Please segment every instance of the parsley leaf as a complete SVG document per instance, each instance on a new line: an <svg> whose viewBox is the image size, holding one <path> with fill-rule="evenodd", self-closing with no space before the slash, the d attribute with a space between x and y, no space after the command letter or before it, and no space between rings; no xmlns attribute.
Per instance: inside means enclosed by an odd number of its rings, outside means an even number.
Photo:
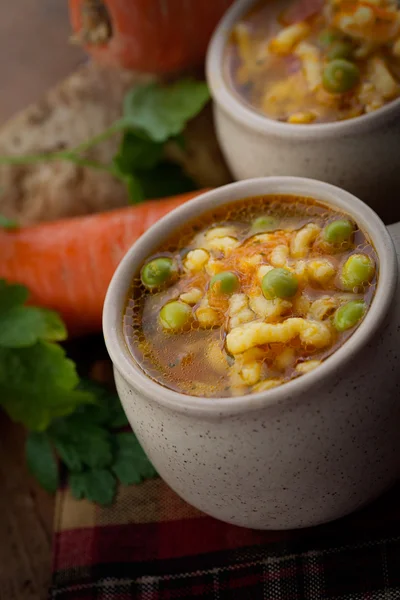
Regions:
<svg viewBox="0 0 400 600"><path fill-rule="evenodd" d="M69 478L69 483L72 495L78 499L85 498L103 505L108 505L112 503L116 492L116 480L110 471L106 469L92 469L94 470L85 471L81 473L72 473Z"/></svg>
<svg viewBox="0 0 400 600"><path fill-rule="evenodd" d="M29 293L26 287L22 285L18 284L9 284L4 280L0 278L0 314L5 312L11 308L15 306L21 305L25 303L28 299Z"/></svg>
<svg viewBox="0 0 400 600"><path fill-rule="evenodd" d="M129 424L126 416L118 396L115 392L111 392L105 387L89 379L82 379L78 387L93 394L96 399L96 404L92 405L84 405L78 408L75 414L80 414L82 418L93 423L103 425L107 425L111 428L118 428L123 427Z"/></svg>
<svg viewBox="0 0 400 600"><path fill-rule="evenodd" d="M127 188L129 200L132 204L137 204L143 202L145 199L144 193L140 182L136 174L132 174L128 175L125 175L123 180Z"/></svg>
<svg viewBox="0 0 400 600"><path fill-rule="evenodd" d="M124 134L119 148L117 153L113 160L114 166L122 173L128 174L137 169L151 169L159 163L162 158L164 150L164 143L155 142L145 137L141 137L131 130L127 130Z"/></svg>
<svg viewBox="0 0 400 600"><path fill-rule="evenodd" d="M52 341L61 341L66 339L67 333L65 326L57 313L36 307L26 306L15 306L4 312L0 312L0 346L7 348L21 348L31 346L41 339Z"/></svg>
<svg viewBox="0 0 400 600"><path fill-rule="evenodd" d="M157 473L144 452L136 437L133 433L121 433L116 436L116 452L115 459L112 465L112 469L120 481L125 485L136 484L144 480L156 477Z"/></svg>
<svg viewBox="0 0 400 600"><path fill-rule="evenodd" d="M126 96L124 102L124 114L123 121L127 127L135 128L147 135L152 140L156 142L164 142L171 137L178 135L182 132L188 120L196 116L209 100L210 96L206 83L189 79L183 79L167 86L153 82L149 84L133 88Z"/></svg>
<svg viewBox="0 0 400 600"><path fill-rule="evenodd" d="M128 131L124 134L118 154L113 159L114 172L125 184L128 190L130 201L134 204L150 198L159 198L191 191L196 188L196 184L183 170L181 166L164 160L164 143L155 142L147 138L141 137L132 131ZM174 138L179 141L181 137Z"/></svg>
<svg viewBox="0 0 400 600"><path fill-rule="evenodd" d="M176 145L180 150L185 151L186 149L186 140L183 131L176 136L170 138L169 142L173 143L177 144Z"/></svg>
<svg viewBox="0 0 400 600"><path fill-rule="evenodd" d="M129 422L123 409L118 396L116 394L115 397L118 403L118 406L115 406L113 410L112 416L109 423L110 427L117 429L128 426Z"/></svg>
<svg viewBox="0 0 400 600"><path fill-rule="evenodd" d="M110 465L113 459L110 433L104 428L83 418L81 414L73 414L68 419L64 419L53 425L50 430L50 434L59 454L69 469L79 471L85 466L92 468L102 468Z"/></svg>
<svg viewBox="0 0 400 600"><path fill-rule="evenodd" d="M56 344L40 341L34 345L26 348L18 348L12 349L0 348L0 403L5 409L13 420L20 422L29 429L39 431L45 430L54 418L72 413L79 404L94 402L91 393L75 389L79 380L74 363L66 358L64 350Z"/></svg>
<svg viewBox="0 0 400 600"><path fill-rule="evenodd" d="M115 496L117 483L115 475L124 483L139 482L156 474L133 433L116 434L115 429L124 426L128 423L117 394L90 380L80 381L74 363L68 359L62 347L52 342L66 338L65 327L57 314L47 310L24 305L29 295L25 287L0 280L0 404L15 421L19 421L31 430L26 443L26 458L29 470L46 490L53 492L57 489L59 476L56 452L70 473L71 492L78 498L85 497L101 504L110 504Z"/></svg>
<svg viewBox="0 0 400 600"><path fill-rule="evenodd" d="M150 171L138 171L136 174L143 190L144 197L148 199L155 198L159 198L181 194L196 189L196 185L190 177L186 175L180 166L170 162L164 161Z"/></svg>
<svg viewBox="0 0 400 600"><path fill-rule="evenodd" d="M209 93L206 83L187 79L166 86L156 82L136 87L126 94L124 105L124 116L122 122L126 128L117 154L112 163L113 172L126 186L131 202L138 203L148 198L158 198L183 193L197 188L191 177L186 175L181 166L164 161L164 145L167 140L173 140L182 147L184 143L182 133L188 120L197 115L209 99Z"/></svg>
<svg viewBox="0 0 400 600"><path fill-rule="evenodd" d="M73 443L69 443L68 437L63 438L62 436L54 435L53 436L53 432L50 432L51 437L58 454L63 462L66 466L71 472L79 472L83 470L83 463L81 459L81 454L79 450L75 447Z"/></svg>
<svg viewBox="0 0 400 600"><path fill-rule="evenodd" d="M127 422L117 395L91 380L83 380L78 387L97 400L93 404L78 406L72 415L53 420L46 432L31 433L26 446L27 462L30 470L45 489L52 492L56 489L58 481L58 469L53 450L53 446L59 457L69 471L69 481L72 494L77 498L86 498L100 504L110 504L115 496L118 481L127 485L156 477L157 474L140 445L133 432L127 433L116 433L113 428L124 426Z"/></svg>
<svg viewBox="0 0 400 600"><path fill-rule="evenodd" d="M36 478L43 488L49 492L55 492L57 488L59 478L58 467L51 443L48 437L45 433L41 433L31 432L28 437L26 443L26 457L29 470Z"/></svg>
<svg viewBox="0 0 400 600"><path fill-rule="evenodd" d="M86 379L80 382L78 388L89 392L97 401L93 404L79 406L72 415L56 421L50 426L49 434L62 460L71 471L82 471L85 466L93 468L102 468L110 465L113 459L112 446L112 434L111 429L127 425L128 422L117 394L111 392L101 385L93 381Z"/></svg>
<svg viewBox="0 0 400 600"><path fill-rule="evenodd" d="M18 222L16 220L8 218L3 215L0 214L0 228L6 229L9 230L14 230L19 228Z"/></svg>
<svg viewBox="0 0 400 600"><path fill-rule="evenodd" d="M57 313L49 310L30 306L25 306L24 304L28 297L28 293L25 287L18 285L7 284L4 280L0 280L0 347L13 348L18 348L31 346L41 339L49 341L58 341L65 340L67 336L66 328Z"/></svg>

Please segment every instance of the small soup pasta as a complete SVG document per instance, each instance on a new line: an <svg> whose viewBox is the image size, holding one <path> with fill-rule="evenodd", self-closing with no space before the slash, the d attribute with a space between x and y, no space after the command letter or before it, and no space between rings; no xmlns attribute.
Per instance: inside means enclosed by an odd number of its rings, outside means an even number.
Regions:
<svg viewBox="0 0 400 600"><path fill-rule="evenodd" d="M362 320L373 298L377 277L377 261L375 252L367 237L348 216L335 212L307 198L282 195L248 198L217 210L189 224L145 262L138 277L133 282L124 316L124 330L127 343L136 361L149 376L168 388L194 396L221 397L264 391L311 371L345 342Z"/></svg>
<svg viewBox="0 0 400 600"><path fill-rule="evenodd" d="M322 123L353 118L376 110L400 95L400 10L396 0L292 0L293 4L278 15L275 3L260 2L234 26L226 54L227 75L238 94L259 111L273 119L295 124Z"/></svg>

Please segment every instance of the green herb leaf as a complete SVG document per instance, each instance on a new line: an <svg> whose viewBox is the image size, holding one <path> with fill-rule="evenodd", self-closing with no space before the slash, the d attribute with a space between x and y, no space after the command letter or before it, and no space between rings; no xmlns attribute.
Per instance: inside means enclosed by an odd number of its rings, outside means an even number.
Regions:
<svg viewBox="0 0 400 600"><path fill-rule="evenodd" d="M78 408L76 412L89 422L101 425L106 425L111 428L119 428L129 425L128 421L118 396L115 392L110 391L105 387L89 379L85 379L80 382L78 388L90 392L96 399L96 405L85 405Z"/></svg>
<svg viewBox="0 0 400 600"><path fill-rule="evenodd" d="M178 148L183 151L187 150L186 149L186 141L185 137L183 133L181 133L176 136L172 137L169 141L171 143L175 143Z"/></svg>
<svg viewBox="0 0 400 600"><path fill-rule="evenodd" d="M129 422L123 409L119 399L117 395L116 397L118 401L118 407L115 407L114 413L112 419L111 419L109 424L111 428L116 429L128 426Z"/></svg>
<svg viewBox="0 0 400 600"><path fill-rule="evenodd" d="M16 220L8 218L3 215L0 214L0 228L6 229L9 230L14 230L19 228L18 222Z"/></svg>
<svg viewBox="0 0 400 600"><path fill-rule="evenodd" d="M159 163L163 155L164 144L156 142L144 137L140 137L132 131L128 130L124 134L118 152L113 160L114 167L121 173L126 174L130 174L137 169L151 169Z"/></svg>
<svg viewBox="0 0 400 600"><path fill-rule="evenodd" d="M144 480L156 477L157 473L144 452L136 437L133 433L121 433L116 436L116 452L115 459L112 466L112 469L120 481L125 485L136 484Z"/></svg>
<svg viewBox="0 0 400 600"><path fill-rule="evenodd" d="M22 285L16 284L9 284L4 280L0 278L0 314L7 311L11 308L24 304L28 299L29 293L26 287Z"/></svg>
<svg viewBox="0 0 400 600"><path fill-rule="evenodd" d="M70 470L77 471L81 471L85 465L92 468L102 468L110 465L113 458L111 444L111 438L109 432L104 428L87 420L82 414L76 413L69 417L53 424L50 429L50 435L59 454Z"/></svg>
<svg viewBox="0 0 400 600"><path fill-rule="evenodd" d="M66 329L58 314L50 310L24 305L28 297L28 292L25 287L17 284L8 284L5 280L0 280L0 346L10 348L18 348L30 346L36 343L40 338L49 341L58 341L65 340L67 336Z"/></svg>
<svg viewBox="0 0 400 600"><path fill-rule="evenodd" d="M148 135L151 140L158 142L164 142L169 138L180 134L189 120L199 113L211 97L206 83L189 79L185 79L167 86L157 83L152 83L134 88L126 95L124 103L124 121L127 127L135 128Z"/></svg>
<svg viewBox="0 0 400 600"><path fill-rule="evenodd" d="M58 341L65 340L67 336L66 328L57 313L45 309L28 306L16 306L4 312L0 312L0 346L7 348L19 348L31 346L41 339L49 341Z"/></svg>
<svg viewBox="0 0 400 600"><path fill-rule="evenodd" d="M128 198L131 204L135 204L143 202L145 199L144 193L140 182L136 175L132 174L128 175L120 174L119 177L126 187L128 194Z"/></svg>
<svg viewBox="0 0 400 600"><path fill-rule="evenodd" d="M86 498L91 501L96 502L102 505L107 505L111 504L114 498L116 490L116 480L110 471L106 469L92 469L94 470L85 471L81 473L72 473L69 478L69 482L72 495L77 499Z"/></svg>
<svg viewBox="0 0 400 600"><path fill-rule="evenodd" d="M51 443L48 437L45 433L30 433L26 442L26 456L28 468L44 489L52 493L57 490L59 477L57 462L53 450Z"/></svg>
<svg viewBox="0 0 400 600"><path fill-rule="evenodd" d="M143 191L144 197L148 199L167 197L195 190L197 186L192 179L186 175L179 165L165 161L150 171L142 171L135 173Z"/></svg>
<svg viewBox="0 0 400 600"><path fill-rule="evenodd" d="M38 431L42 431L47 428L52 419L72 413L79 404L94 402L94 398L90 393L75 389L79 381L74 363L66 358L64 350L56 344L40 341L33 346L26 348L10 349L0 348L0 403L5 409L13 420L20 422L30 429Z"/></svg>
<svg viewBox="0 0 400 600"><path fill-rule="evenodd" d="M63 462L70 471L75 472L79 472L83 470L83 463L81 459L81 455L80 451L67 439L69 438L57 437L50 429L50 433L53 442L58 454Z"/></svg>

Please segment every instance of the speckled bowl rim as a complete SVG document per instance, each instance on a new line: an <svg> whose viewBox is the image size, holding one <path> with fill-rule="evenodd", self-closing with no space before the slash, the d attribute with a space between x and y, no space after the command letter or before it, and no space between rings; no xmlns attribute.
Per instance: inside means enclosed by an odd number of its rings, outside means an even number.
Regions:
<svg viewBox="0 0 400 600"><path fill-rule="evenodd" d="M397 260L393 242L383 222L371 208L351 194L333 185L311 179L283 176L243 180L209 191L175 209L149 228L130 249L120 263L108 288L103 311L103 330L106 345L114 366L135 391L167 407L190 413L219 416L241 413L279 402L302 392L343 369L347 361L360 352L380 327L389 310L397 284ZM133 276L138 272L144 260L184 223L218 206L231 203L244 198L264 194L291 194L309 196L316 200L348 213L370 237L375 247L379 260L379 281L374 299L365 318L353 335L315 370L285 384L265 392L226 398L208 398L185 395L166 388L149 378L135 362L124 340L122 321L122 315Z"/></svg>
<svg viewBox="0 0 400 600"><path fill-rule="evenodd" d="M252 130L259 135L268 134L285 138L306 139L327 138L351 135L367 130L379 128L384 123L400 116L400 98L396 99L371 113L343 121L315 124L291 124L275 121L255 111L239 98L224 77L223 60L226 45L233 26L244 13L255 4L256 0L237 0L225 14L214 32L208 48L206 60L206 71L208 84L214 101L236 121L246 128Z"/></svg>

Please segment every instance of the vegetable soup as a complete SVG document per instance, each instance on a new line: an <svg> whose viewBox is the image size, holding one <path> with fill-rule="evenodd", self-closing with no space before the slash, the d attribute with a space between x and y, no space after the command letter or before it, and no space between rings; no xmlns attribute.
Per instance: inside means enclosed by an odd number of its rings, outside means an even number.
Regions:
<svg viewBox="0 0 400 600"><path fill-rule="evenodd" d="M146 261L132 285L124 316L125 337L132 354L144 372L164 386L186 394L209 397L225 397L263 391L278 386L315 368L345 342L361 322L373 298L377 279L377 257L369 239L346 214L338 213L306 197L280 195L248 198L213 211L185 226Z"/></svg>
<svg viewBox="0 0 400 600"><path fill-rule="evenodd" d="M400 95L400 8L395 0L292 0L292 4L278 12L274 3L260 2L235 25L226 52L227 76L237 93L254 108L272 119L295 124L320 123L349 119L374 111Z"/></svg>

